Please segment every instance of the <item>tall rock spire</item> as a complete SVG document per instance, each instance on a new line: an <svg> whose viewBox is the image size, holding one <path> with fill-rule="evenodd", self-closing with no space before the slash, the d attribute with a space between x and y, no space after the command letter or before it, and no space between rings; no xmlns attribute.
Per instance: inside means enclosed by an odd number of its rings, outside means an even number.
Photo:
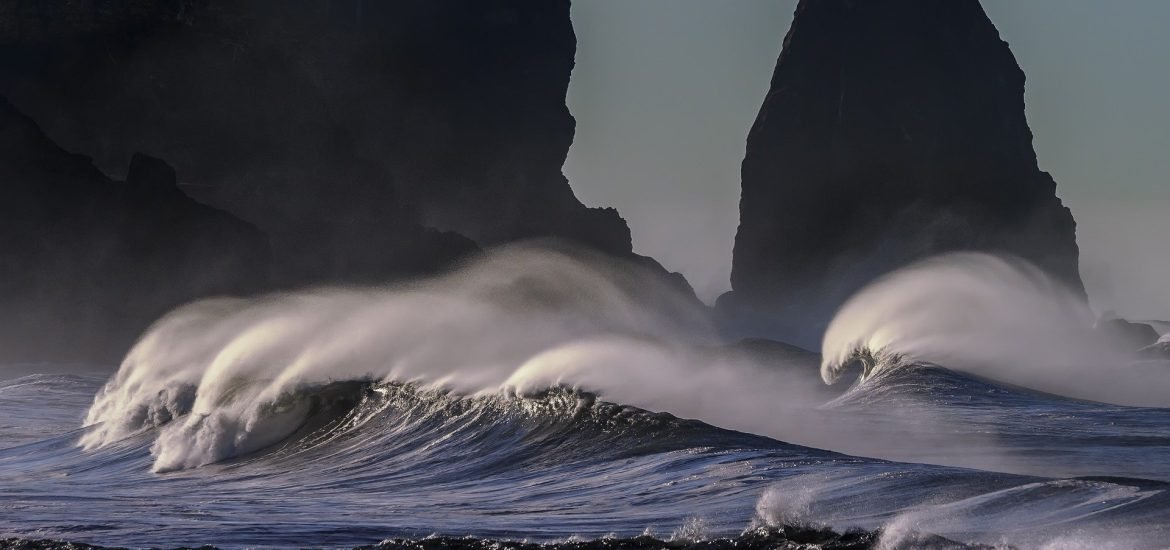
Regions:
<svg viewBox="0 0 1170 550"><path fill-rule="evenodd" d="M741 221L735 243L731 292L720 299L720 306L744 324L737 328L813 343L833 312L849 295L874 278L921 257L953 250L982 250L1014 254L1031 261L1081 294L1074 218L1055 193L1055 181L1039 169L1024 111L1024 74L977 0L800 0L768 93L749 135L742 170Z"/></svg>

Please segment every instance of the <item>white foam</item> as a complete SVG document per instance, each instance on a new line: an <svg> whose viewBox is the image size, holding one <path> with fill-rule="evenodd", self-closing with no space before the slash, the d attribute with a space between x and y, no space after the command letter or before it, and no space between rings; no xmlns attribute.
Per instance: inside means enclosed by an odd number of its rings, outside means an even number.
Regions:
<svg viewBox="0 0 1170 550"><path fill-rule="evenodd" d="M850 363L868 354L887 364L897 364L892 358L929 362L1014 384L1074 397L1134 405L1170 405L1170 369L1131 368L1132 358L1116 350L1092 328L1093 316L1085 302L1023 260L980 253L956 253L928 259L890 274L862 289L842 306L830 324L823 339L821 375L828 384L837 380Z"/></svg>
<svg viewBox="0 0 1170 550"><path fill-rule="evenodd" d="M302 423L306 410L279 403L296 403L289 396L301 389L340 380L400 381L438 386L465 394L506 391L522 394L560 384L598 392L609 400L703 419L724 426L775 434L775 420L785 408L810 403L795 396L810 394L784 375L784 369L767 368L701 351L695 346L715 344L715 334L698 304L674 291L662 278L621 262L524 247L500 250L453 274L410 285L390 288L323 289L244 300L212 300L183 307L155 323L127 356L118 372L96 398L85 423L94 425L81 441L86 448L99 447L146 429L164 425L154 447L156 471L195 467L259 449L288 435Z"/></svg>

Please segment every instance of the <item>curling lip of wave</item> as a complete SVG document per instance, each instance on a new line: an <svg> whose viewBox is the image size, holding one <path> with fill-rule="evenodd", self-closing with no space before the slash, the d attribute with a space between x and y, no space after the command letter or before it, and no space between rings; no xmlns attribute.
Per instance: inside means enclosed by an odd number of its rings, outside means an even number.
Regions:
<svg viewBox="0 0 1170 550"><path fill-rule="evenodd" d="M312 409L295 397L307 389L335 381L362 380L415 383L464 393L529 392L558 384L579 385L583 380L591 389L616 391L619 402L625 379L637 372L645 385L660 381L696 385L720 372L684 362L673 349L716 340L705 313L655 275L636 266L592 256L521 246L494 251L469 266L440 278L397 287L358 289L324 289L245 300L210 300L179 308L153 325L126 357L117 373L96 396L85 421L91 427L79 443L89 450L159 426L153 450L156 472L195 467L251 452L281 440L304 424Z"/></svg>
<svg viewBox="0 0 1170 550"><path fill-rule="evenodd" d="M971 252L948 254L924 260L888 274L865 287L846 302L832 320L823 338L821 376L828 385L836 382L851 365L861 363L863 381L872 377L874 371L911 363L932 363L1004 383L1063 396L1127 405L1170 407L1170 369L1138 368L1134 350L1120 350L1093 328L1093 316L1085 301L1023 259Z"/></svg>
<svg viewBox="0 0 1170 550"><path fill-rule="evenodd" d="M922 450L957 449L966 457L985 447L984 430L995 430L1005 446L974 458L992 463L951 465L994 470L1015 449L1069 457L1086 468L1068 475L1127 475L1165 480L1169 465L1149 449L1166 448L1165 411L1075 403L978 384L970 374L895 355L915 341L898 338L895 346L864 348L876 367L838 403L790 412L777 406L803 390L780 393L794 381L777 376L784 369L722 364L689 345L706 330L680 321L687 311L622 285L628 279L556 254L512 251L438 281L392 289L324 290L257 300L204 302L176 312L154 326L94 401L84 439L99 451L73 450L74 434L0 455L0 463L21 464L48 475L9 477L18 495L63 495L80 487L102 488L119 497L94 517L122 523L133 503L155 502L161 491L173 511L135 510L143 518L118 534L146 547L165 534L143 535L142 524L165 525L173 512L205 511L234 521L202 524L202 541L256 541L256 532L282 532L282 541L335 539L337 523L371 515L369 494L387 501L369 526L347 526L351 541L387 534L385 521L422 526L432 533L471 528L485 537L553 529L558 537L581 531L584 517L593 533L682 525L689 514L704 514L718 534L740 529L764 483L781 487L763 511L783 522L791 514L843 526L916 528L958 537L1047 536L1075 525L1143 535L1166 524L1165 489L1115 478L1051 480L924 465ZM19 518L28 529L67 524L86 504L63 503ZM903 452L904 464L846 456L781 441L870 456L876 439ZM776 433L799 425L832 439L825 445ZM157 472L226 463L157 480L140 476L151 463ZM784 510L770 506L811 485L812 494ZM716 419L730 407L757 424L746 426ZM203 502L208 482L225 497L225 503ZM1028 534L1013 531L1021 516L1033 522ZM637 512L612 504L615 498L638 504ZM811 365L800 371L824 390ZM321 518L319 525L300 525L307 513ZM937 431L923 430L916 420L942 424ZM974 332L978 342L994 341L993 335ZM963 289L942 278L941 290ZM912 368L887 368L894 361Z"/></svg>
<svg viewBox="0 0 1170 550"><path fill-rule="evenodd" d="M608 532L633 535L648 526L665 533L679 525L692 526L691 515L705 518L711 536L732 536L750 519L753 501L760 520L770 525L824 523L842 529L852 526L881 531L902 540L909 528L962 540L986 540L1010 532L1012 537L1047 540L1051 531L1063 533L1074 523L1093 532L1117 533L1123 527L1142 537L1164 523L1167 508L1163 485L1124 478L1047 480L914 464L894 464L817 451L697 422L608 403L585 392L560 387L520 397L508 391L466 396L416 383L351 382L306 385L290 394L316 412L280 444L209 469L178 474L161 483L142 477L147 439L139 437L91 454L67 448L72 437L60 438L60 445L38 444L41 452L0 453L0 461L26 461L35 472L69 472L64 482L55 475L21 476L15 488L68 498L68 487L104 486L119 496L117 507L101 508L93 521L125 517L127 503L140 503L142 520L104 537L104 540L145 547L188 535L191 525L179 524L164 531L141 528L160 519L147 503L155 502L161 489L169 508L160 514L205 509L210 515L243 514L224 525L200 521L198 541L241 545L256 541L256 531L284 544L337 540L336 522L366 517L367 525L346 525L346 545L364 543L363 537L420 537L430 533L469 532L494 539L508 533L543 533L550 538L588 532L590 538ZM939 391L957 391L957 403L969 404L971 394L987 397L989 402L966 411L985 410L988 421L1003 419L1002 409L982 409L992 403L1005 403L1004 394L971 385L965 375L944 370L926 374L948 376L954 384L919 384L911 369L880 370L876 378L901 377L931 396L932 403ZM68 524L67 515L81 510L88 504L63 504L36 518L35 527ZM1029 411L1074 411L1042 397L1021 396ZM203 502L208 483L223 494L226 504ZM886 383L853 388L878 399L878 407L893 402L873 392ZM561 510L571 510L586 520L567 523L557 521ZM307 512L323 519L319 531L299 521ZM379 494L380 512L369 510L368 494ZM380 524L425 525L425 532ZM613 501L639 502L638 514ZM1014 528L1022 520L1033 523L1027 533ZM1114 417L1098 416L1099 424L1112 427ZM282 499L271 499L267 487L277 487ZM27 524L14 532L33 532Z"/></svg>
<svg viewBox="0 0 1170 550"><path fill-rule="evenodd" d="M826 383L833 384L853 362L861 361L865 368L865 376L895 357L946 364L1000 354L1005 359L1017 359L1053 342L1067 343L1086 334L1092 318L1086 304L1034 266L1020 258L972 252L946 254L922 260L879 278L846 301L831 321L823 339L821 374Z"/></svg>

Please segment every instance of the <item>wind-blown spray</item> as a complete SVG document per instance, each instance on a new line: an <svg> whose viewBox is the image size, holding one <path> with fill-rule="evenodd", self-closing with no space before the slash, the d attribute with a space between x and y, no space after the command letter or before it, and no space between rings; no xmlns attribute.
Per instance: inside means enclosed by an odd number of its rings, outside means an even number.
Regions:
<svg viewBox="0 0 1170 550"><path fill-rule="evenodd" d="M683 414L738 428L766 428L781 408L807 404L816 393L804 390L785 369L767 368L707 351L717 341L701 307L652 274L636 266L592 256L522 247L499 250L448 276L393 288L323 289L244 300L213 300L188 305L159 320L140 340L92 405L85 423L94 425L81 440L85 448L99 447L149 428L162 426L153 449L157 471L195 467L255 451L285 438L303 423L313 403L297 396L339 381L403 382L469 394L503 391L520 395L562 385L591 390L617 402Z"/></svg>
<svg viewBox="0 0 1170 550"><path fill-rule="evenodd" d="M955 253L928 259L887 275L857 293L842 306L828 327L823 341L821 374L826 383L835 383L852 364L861 363L863 381L877 370L914 362L928 362L1018 385L1074 397L1126 404L1158 405L1170 403L1170 372L1133 365L1133 357L1113 348L1107 340L1092 328L1093 316L1084 301L1022 259L979 253Z"/></svg>

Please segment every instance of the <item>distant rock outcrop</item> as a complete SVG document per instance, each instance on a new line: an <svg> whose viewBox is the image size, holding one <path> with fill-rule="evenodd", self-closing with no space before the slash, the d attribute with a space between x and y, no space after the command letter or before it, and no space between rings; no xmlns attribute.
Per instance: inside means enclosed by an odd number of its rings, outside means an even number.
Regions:
<svg viewBox="0 0 1170 550"><path fill-rule="evenodd" d="M1142 349L1155 344L1159 339L1159 333L1149 324L1128 321L1120 318L1113 317L1099 319L1096 323L1094 328L1100 335L1120 349L1129 351Z"/></svg>
<svg viewBox="0 0 1170 550"><path fill-rule="evenodd" d="M1170 361L1170 341L1160 341L1139 350L1138 353L1140 357L1151 360Z"/></svg>
<svg viewBox="0 0 1170 550"><path fill-rule="evenodd" d="M269 253L265 236L250 224L194 201L177 189L174 170L159 159L134 154L125 183L111 180L95 168L88 157L68 153L49 140L35 123L0 96L0 358L5 360L116 359L149 323L169 309L197 297L254 292L266 284Z"/></svg>
<svg viewBox="0 0 1170 550"><path fill-rule="evenodd" d="M1039 169L1024 111L1024 74L977 0L801 0L778 62L769 91L749 135L742 170L741 222L735 243L731 293L722 297L719 305L725 316L737 319L732 331L783 335L803 344L813 343L837 307L856 290L874 278L924 256L955 250L1003 251L1029 260L1082 295L1073 216L1056 195L1054 179Z"/></svg>
<svg viewBox="0 0 1170 550"><path fill-rule="evenodd" d="M102 339L98 326L117 316L133 327L182 300L243 289L272 290L318 284L387 282L436 271L482 248L519 240L554 238L642 264L689 290L683 278L632 252L629 227L614 209L584 207L561 172L576 126L564 102L577 48L567 0L458 0L211 2L204 0L81 2L16 0L0 4L0 91L65 148L93 158L71 157L57 169L47 161L0 182L0 191L21 198L5 205L22 216L6 219L0 256L33 266L0 292L29 311L50 303L31 328L66 323L70 332ZM272 250L271 277L262 283L251 276L261 270L260 233L223 212L204 207L187 196L254 224L267 235ZM136 156L123 186L98 171L120 176L136 151L149 151L173 164ZM60 151L38 132L34 149ZM6 149L7 170L21 157ZM223 278L203 281L203 270ZM136 297L130 288L158 297ZM111 337L110 349L126 342Z"/></svg>
<svg viewBox="0 0 1170 550"><path fill-rule="evenodd" d="M586 208L574 195L561 171L576 125L564 102L577 46L566 0L402 0L391 2L301 0L233 3L178 0L164 3L116 2L97 10L89 3L47 2L43 7L15 5L0 31L0 89L66 147L92 156L109 173L120 169L133 151L146 150L172 161L184 177L186 193L253 222L271 236L276 262L274 273L284 283L388 278L435 268L472 249L528 238L558 237L615 255L631 256L630 230L615 210Z"/></svg>

